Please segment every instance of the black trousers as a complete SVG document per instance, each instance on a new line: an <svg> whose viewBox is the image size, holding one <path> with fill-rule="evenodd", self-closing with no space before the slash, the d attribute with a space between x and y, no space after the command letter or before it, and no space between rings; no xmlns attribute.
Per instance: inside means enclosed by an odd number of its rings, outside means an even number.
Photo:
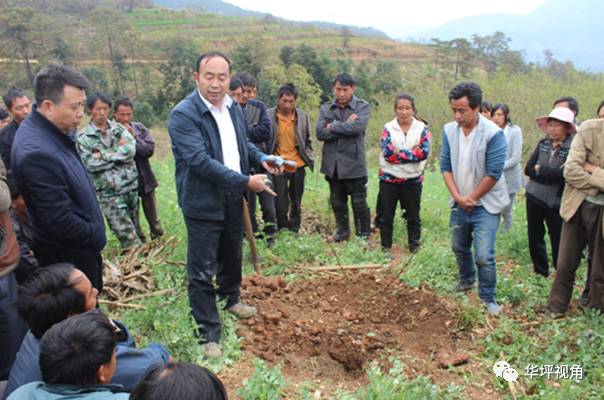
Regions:
<svg viewBox="0 0 604 400"><path fill-rule="evenodd" d="M101 293L103 285L102 266L102 257L100 253L89 254L63 250L37 242L34 242L32 249L41 267L47 266L51 264L67 262L73 264L87 276L95 288Z"/></svg>
<svg viewBox="0 0 604 400"><path fill-rule="evenodd" d="M216 302L216 295L221 299L226 299L226 308L232 306L239 302L242 273L243 205L242 196L232 195L225 200L225 219L221 221L211 221L192 218L185 216L185 223L187 228L188 246L187 266L188 270L188 295L192 314L198 326L198 333L204 342L220 342L221 324ZM212 281L216 276L216 288Z"/></svg>
<svg viewBox="0 0 604 400"><path fill-rule="evenodd" d="M288 229L298 233L301 222L301 204L304 191L305 175L305 168L299 168L294 172L286 172L279 176L274 176L273 180L275 191L277 195L275 201L276 211L277 229Z"/></svg>
<svg viewBox="0 0 604 400"><path fill-rule="evenodd" d="M550 208L527 196L526 201L526 207L528 228L529 250L535 272L545 276L549 275L549 264L547 250L544 238L545 234L545 226L547 226L547 230L550 240L552 250L553 268L555 269L557 264L560 239L563 221L559 213L559 208L554 209Z"/></svg>
<svg viewBox="0 0 604 400"><path fill-rule="evenodd" d="M391 248L393 240L393 223L398 203L405 212L404 217L407 224L408 242L409 248L413 250L418 248L420 244L421 228L420 211L422 183L408 184L402 184L380 181L379 192L378 197L380 198L381 206L380 227L381 245L385 248Z"/></svg>
<svg viewBox="0 0 604 400"><path fill-rule="evenodd" d="M266 236L270 237L274 235L277 229L276 224L276 218L275 199L272 195L265 191L258 193L248 191L247 195L249 210L253 230L256 234L258 231L258 225L256 217L256 209L257 197L259 200L260 206L262 213L262 218L264 222L264 227L263 231ZM274 177L269 174L266 175L274 182ZM258 173L267 173L263 171Z"/></svg>
<svg viewBox="0 0 604 400"><path fill-rule="evenodd" d="M144 214L149 226L152 237L157 236L161 236L163 233L163 229L162 229L157 208L157 203L156 199L155 190L154 190L149 193L145 194L139 194Z"/></svg>
<svg viewBox="0 0 604 400"><path fill-rule="evenodd" d="M348 196L350 196L353 211L356 234L359 236L366 237L370 235L370 214L367 202L367 190L366 185L368 180L367 177L348 179L342 179L326 177L330 187L330 202L336 218L338 230L343 229L347 232L349 228L348 225Z"/></svg>

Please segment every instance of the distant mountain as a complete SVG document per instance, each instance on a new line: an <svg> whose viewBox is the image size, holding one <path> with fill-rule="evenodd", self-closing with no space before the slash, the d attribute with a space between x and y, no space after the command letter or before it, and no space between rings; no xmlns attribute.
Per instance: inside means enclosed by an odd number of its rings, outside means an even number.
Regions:
<svg viewBox="0 0 604 400"><path fill-rule="evenodd" d="M604 12L600 0L549 0L532 12L525 16L506 14L490 14L468 17L450 22L437 28L426 31L418 35L427 39L435 37L445 40L461 37L470 38L473 34L486 35L499 30L512 39L511 48L524 51L529 61L544 61L544 49L550 49L556 59L562 61L570 60L579 68L597 72L604 71Z"/></svg>
<svg viewBox="0 0 604 400"><path fill-rule="evenodd" d="M162 7L173 9L193 9L204 10L208 12L227 16L248 17L263 17L268 14L249 10L248 10L220 0L154 0L154 3ZM381 37L387 39L388 35L382 31L369 27L348 26L339 24L321 21L311 21L309 22L296 22L301 24L314 26L323 29L339 29L348 28L352 34L360 36ZM284 19L276 17L272 17L276 20L285 21Z"/></svg>
<svg viewBox="0 0 604 400"><path fill-rule="evenodd" d="M227 16L250 17L263 17L265 14L258 12L244 9L232 4L219 0L154 0L154 3L162 7L173 9L191 9L204 10L208 12Z"/></svg>

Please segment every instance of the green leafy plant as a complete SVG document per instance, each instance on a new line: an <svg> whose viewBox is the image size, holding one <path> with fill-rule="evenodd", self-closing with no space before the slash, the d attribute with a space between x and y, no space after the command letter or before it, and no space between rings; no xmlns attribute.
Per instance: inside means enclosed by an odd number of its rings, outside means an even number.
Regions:
<svg viewBox="0 0 604 400"><path fill-rule="evenodd" d="M444 391L425 377L419 377L412 379L407 378L404 372L404 365L398 360L391 358L392 366L388 371L384 371L375 364L371 365L367 372L369 384L365 387L352 394L342 393L338 393L337 398L343 400L401 400L399 399L412 400L451 399L459 399L463 398L461 388L450 384Z"/></svg>
<svg viewBox="0 0 604 400"><path fill-rule="evenodd" d="M251 377L243 382L243 387L236 392L244 400L275 400L282 399L287 397L284 391L286 384L279 367L269 368L265 362L260 359L255 359L253 363L255 370Z"/></svg>

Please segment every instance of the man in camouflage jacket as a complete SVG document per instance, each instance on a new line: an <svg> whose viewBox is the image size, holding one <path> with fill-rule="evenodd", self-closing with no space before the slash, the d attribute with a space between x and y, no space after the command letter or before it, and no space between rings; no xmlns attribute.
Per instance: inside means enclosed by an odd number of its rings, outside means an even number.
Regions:
<svg viewBox="0 0 604 400"><path fill-rule="evenodd" d="M94 184L101 209L107 221L110 228L120 242L122 248L126 249L142 245L141 232L138 217L138 176L134 158L136 151L136 141L124 126L109 120L108 116L111 105L111 101L104 94L93 94L87 101L87 106L91 114L91 121L77 136L77 148Z"/></svg>

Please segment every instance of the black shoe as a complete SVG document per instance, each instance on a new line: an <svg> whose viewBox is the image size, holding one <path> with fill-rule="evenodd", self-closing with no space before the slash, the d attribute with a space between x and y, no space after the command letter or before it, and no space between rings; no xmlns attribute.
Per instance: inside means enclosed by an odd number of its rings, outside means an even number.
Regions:
<svg viewBox="0 0 604 400"><path fill-rule="evenodd" d="M162 236L164 235L164 231L159 221L156 222L158 223L152 224L150 226L150 231L151 237L153 240L158 239Z"/></svg>
<svg viewBox="0 0 604 400"><path fill-rule="evenodd" d="M341 232L335 231L333 235L328 236L327 241L332 243L334 242L336 243L345 241L349 240L350 236L350 232Z"/></svg>

